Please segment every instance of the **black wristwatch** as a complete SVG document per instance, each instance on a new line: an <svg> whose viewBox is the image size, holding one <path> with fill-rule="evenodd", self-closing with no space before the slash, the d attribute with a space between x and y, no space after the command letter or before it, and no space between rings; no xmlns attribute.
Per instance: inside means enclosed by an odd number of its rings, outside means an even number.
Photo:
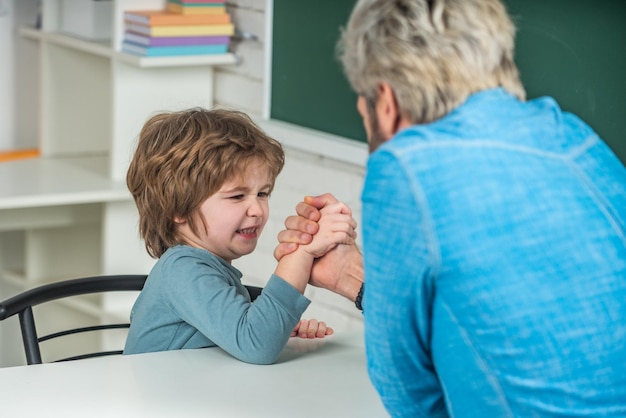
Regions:
<svg viewBox="0 0 626 418"><path fill-rule="evenodd" d="M364 287L364 283L362 283L361 287L356 297L355 304L357 309L358 309L361 311L363 311L362 302Z"/></svg>

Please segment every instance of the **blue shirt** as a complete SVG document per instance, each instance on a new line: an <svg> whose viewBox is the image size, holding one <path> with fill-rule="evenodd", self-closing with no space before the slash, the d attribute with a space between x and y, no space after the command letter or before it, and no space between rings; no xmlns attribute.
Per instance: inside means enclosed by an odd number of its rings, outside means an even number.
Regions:
<svg viewBox="0 0 626 418"><path fill-rule="evenodd" d="M131 325L124 350L124 354L218 346L240 360L251 363L266 364L274 362L284 347L291 333L310 301L289 284L273 274L260 296L252 304L248 291L241 282L241 272L220 258L205 250L183 245L169 248L154 266L131 312Z"/></svg>
<svg viewBox="0 0 626 418"><path fill-rule="evenodd" d="M437 122L405 129L373 153L369 159L363 193L363 239L366 285L363 301L369 374L392 417L521 417L626 416L626 169L599 137L577 117L562 111L551 97L522 103L499 88L474 94L464 104Z"/></svg>

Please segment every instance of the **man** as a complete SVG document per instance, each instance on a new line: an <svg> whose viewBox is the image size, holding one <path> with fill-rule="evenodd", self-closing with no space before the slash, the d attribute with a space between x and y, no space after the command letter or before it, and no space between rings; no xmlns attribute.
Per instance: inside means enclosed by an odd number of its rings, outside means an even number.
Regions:
<svg viewBox="0 0 626 418"><path fill-rule="evenodd" d="M626 416L626 169L593 130L574 115L562 111L551 97L527 101L513 60L514 26L499 0L360 0L355 6L339 44L339 54L351 86L359 95L357 107L363 118L371 149L363 193L363 265L356 246L341 246L316 262L310 283L332 290L358 302L363 267L367 283L363 304L369 375L389 412L393 417L503 417ZM288 218L274 255L279 258L310 238L319 209L335 199L327 195L304 201L297 207L298 217Z"/></svg>

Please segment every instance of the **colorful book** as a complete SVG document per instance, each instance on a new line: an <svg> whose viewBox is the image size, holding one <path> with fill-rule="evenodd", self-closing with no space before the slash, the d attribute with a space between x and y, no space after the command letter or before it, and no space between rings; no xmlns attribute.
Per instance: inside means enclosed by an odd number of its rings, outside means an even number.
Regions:
<svg viewBox="0 0 626 418"><path fill-rule="evenodd" d="M179 5L188 6L225 6L225 0L172 0L168 0L168 3L179 4Z"/></svg>
<svg viewBox="0 0 626 418"><path fill-rule="evenodd" d="M234 33L234 25L231 23L227 24L205 25L175 25L155 26L127 23L126 28L128 31L153 37L184 36L209 36L207 35L215 36L219 35L228 36L232 36Z"/></svg>
<svg viewBox="0 0 626 418"><path fill-rule="evenodd" d="M219 4L223 5L225 4L225 0L170 0L170 2L186 5L187 4L215 4Z"/></svg>
<svg viewBox="0 0 626 418"><path fill-rule="evenodd" d="M221 14L226 13L225 6L210 5L204 4L191 4L191 3L183 5L177 3L173 3L169 2L167 6L167 10L171 12L178 13L186 15L195 14Z"/></svg>
<svg viewBox="0 0 626 418"><path fill-rule="evenodd" d="M0 163L2 162L18 160L29 158L39 157L40 153L39 149L19 149L21 150L7 151L0 151Z"/></svg>
<svg viewBox="0 0 626 418"><path fill-rule="evenodd" d="M228 45L230 42L230 36L187 36L165 37L153 37L130 32L125 32L124 40L134 44L145 46L165 46L188 45Z"/></svg>
<svg viewBox="0 0 626 418"><path fill-rule="evenodd" d="M128 42L124 42L122 48L123 51L131 54L149 57L177 56L192 55L222 54L228 51L228 45L194 45L172 46L146 46L138 45Z"/></svg>
<svg viewBox="0 0 626 418"><path fill-rule="evenodd" d="M124 15L124 21L146 25L191 25L214 24L225 24L231 22L230 14L226 13L216 14L184 14L169 12L165 10L144 10L140 11L126 11Z"/></svg>

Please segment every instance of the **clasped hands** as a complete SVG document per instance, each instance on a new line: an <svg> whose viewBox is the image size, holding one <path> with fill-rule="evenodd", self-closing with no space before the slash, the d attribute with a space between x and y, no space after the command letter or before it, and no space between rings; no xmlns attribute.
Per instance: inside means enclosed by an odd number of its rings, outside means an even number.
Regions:
<svg viewBox="0 0 626 418"><path fill-rule="evenodd" d="M338 243L326 249L324 254L316 254L308 284L318 287L324 288L354 300L352 278L347 276L356 269L360 269L362 264L361 255L355 243L357 235L356 231L357 223L352 217L351 211L345 204L341 204L341 213L350 215L350 221L335 233L341 233L337 238ZM296 207L296 215L287 217L285 221L285 229L278 234L279 243L274 252L275 259L279 260L284 256L293 252L301 245L309 244L319 229L318 221L324 216L325 208L337 207L340 202L331 194L327 193L319 196L307 196ZM302 338L319 338L333 333L332 328L326 326L324 322L313 320L301 320L292 332L292 336L298 336Z"/></svg>

